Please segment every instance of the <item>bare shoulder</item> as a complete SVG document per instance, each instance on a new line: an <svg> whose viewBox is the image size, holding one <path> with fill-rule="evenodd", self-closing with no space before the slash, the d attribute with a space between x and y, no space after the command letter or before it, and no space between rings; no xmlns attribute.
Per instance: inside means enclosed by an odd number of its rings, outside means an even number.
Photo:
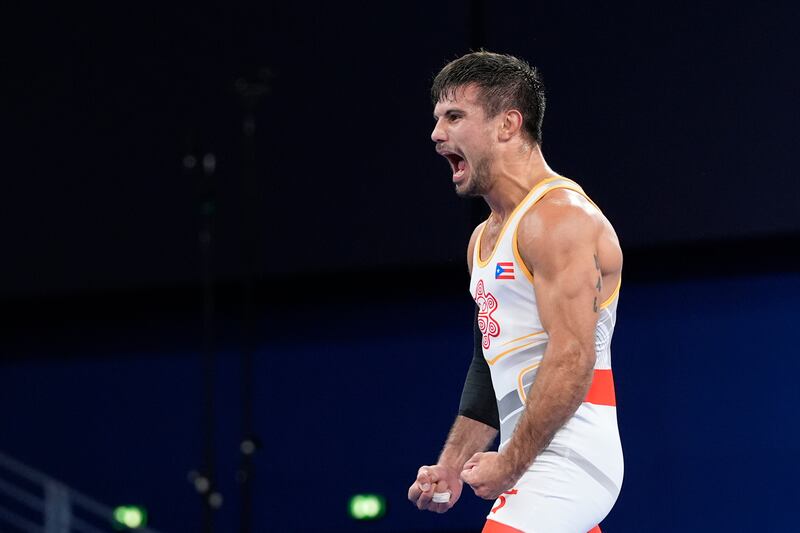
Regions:
<svg viewBox="0 0 800 533"><path fill-rule="evenodd" d="M532 208L524 215L520 222L518 232L518 240L522 252L522 247L528 248L532 246L541 249L538 245L547 245L548 250L554 246L558 248L571 246L579 241L595 238L601 229L603 216L594 206L579 193L566 189L557 189L548 193Z"/></svg>
<svg viewBox="0 0 800 533"><path fill-rule="evenodd" d="M577 249L589 249L600 258L605 272L613 272L621 269L622 258L617 237L611 224L596 206L579 193L568 189L557 189L548 193L532 208L527 212L520 222L517 235L519 251L531 271L535 270L542 261L549 262L568 255Z"/></svg>
<svg viewBox="0 0 800 533"><path fill-rule="evenodd" d="M472 267L474 252L478 237L486 223L485 221L476 226L476 227L473 231L469 241L467 253L467 262L470 275L472 271Z"/></svg>

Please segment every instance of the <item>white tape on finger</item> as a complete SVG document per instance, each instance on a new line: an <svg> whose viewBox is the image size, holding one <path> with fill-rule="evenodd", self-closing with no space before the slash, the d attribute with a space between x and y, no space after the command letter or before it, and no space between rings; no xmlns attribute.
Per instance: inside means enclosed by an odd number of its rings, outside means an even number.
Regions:
<svg viewBox="0 0 800 533"><path fill-rule="evenodd" d="M451 492L436 492L433 494L432 501L435 503L446 503L450 501L451 496Z"/></svg>

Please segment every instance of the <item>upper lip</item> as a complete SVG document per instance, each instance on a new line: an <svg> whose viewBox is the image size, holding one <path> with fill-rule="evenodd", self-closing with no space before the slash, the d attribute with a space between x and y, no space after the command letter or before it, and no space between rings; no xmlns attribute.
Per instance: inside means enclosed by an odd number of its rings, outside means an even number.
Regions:
<svg viewBox="0 0 800 533"><path fill-rule="evenodd" d="M440 145L436 145L436 152L440 155L446 158L450 164L454 172L457 170L458 161L453 158L452 156L458 157L460 159L465 159L463 155L455 151L449 149Z"/></svg>
<svg viewBox="0 0 800 533"><path fill-rule="evenodd" d="M451 154L455 155L459 155L460 157L464 157L461 154L449 149L443 145L439 144L437 144L435 148L437 152L438 153L443 156L449 155Z"/></svg>

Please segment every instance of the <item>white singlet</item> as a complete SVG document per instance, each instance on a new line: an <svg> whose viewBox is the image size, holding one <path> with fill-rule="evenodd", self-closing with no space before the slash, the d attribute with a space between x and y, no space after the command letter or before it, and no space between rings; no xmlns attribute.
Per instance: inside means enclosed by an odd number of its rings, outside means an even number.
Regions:
<svg viewBox="0 0 800 533"><path fill-rule="evenodd" d="M623 459L617 424L615 395L611 366L610 345L615 323L619 284L612 295L600 306L595 336L596 361L592 385L586 399L512 489L498 498L489 514L486 531L522 531L526 533L586 533L605 517L617 499L623 479ZM491 255L484 260L480 257L482 229L474 247L470 291L478 307L478 326L482 334L483 352L490 368L500 419L500 451L507 445L525 407L526 395L534 381L548 342L548 336L540 321L533 285L533 277L524 264L517 248L517 230L519 222L528 210L547 193L555 189L570 189L589 199L577 183L562 177L554 177L538 183L514 210L503 227Z"/></svg>

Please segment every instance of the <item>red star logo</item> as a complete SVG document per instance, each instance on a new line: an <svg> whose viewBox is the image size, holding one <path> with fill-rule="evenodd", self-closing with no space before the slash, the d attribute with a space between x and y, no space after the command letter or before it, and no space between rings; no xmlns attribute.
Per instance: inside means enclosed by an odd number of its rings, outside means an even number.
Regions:
<svg viewBox="0 0 800 533"><path fill-rule="evenodd" d="M478 306L478 325L479 329L482 334L482 345L484 349L489 349L491 340L490 337L497 337L500 332L500 325L491 315L498 308L498 303L496 299L492 294L485 291L483 280L479 280L476 291L475 301Z"/></svg>

